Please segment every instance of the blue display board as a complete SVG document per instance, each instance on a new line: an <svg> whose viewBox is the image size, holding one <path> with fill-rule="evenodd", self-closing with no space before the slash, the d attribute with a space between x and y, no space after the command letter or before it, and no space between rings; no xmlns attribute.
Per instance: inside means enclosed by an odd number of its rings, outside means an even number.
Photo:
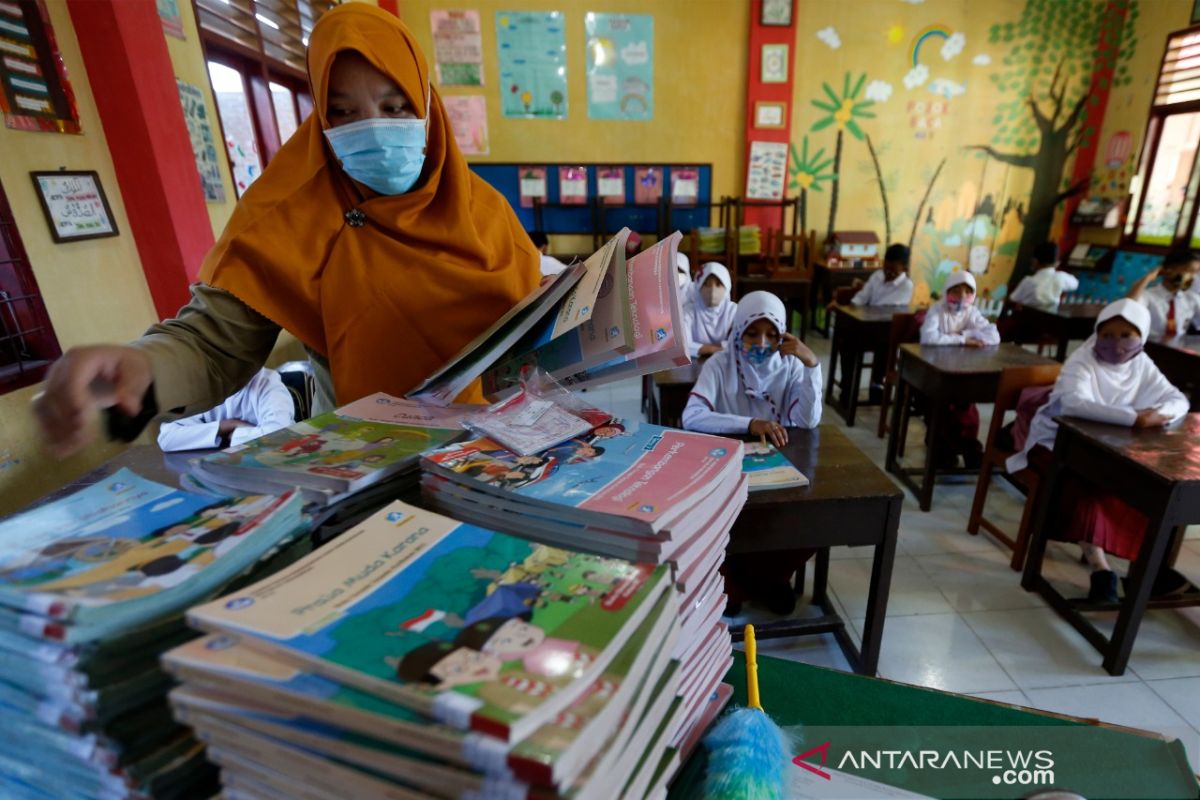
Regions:
<svg viewBox="0 0 1200 800"><path fill-rule="evenodd" d="M1111 272L1095 274L1084 271L1074 271L1081 282L1076 294L1094 302L1105 303L1112 302L1126 295L1133 284L1151 270L1160 264L1163 257L1157 254L1128 251L1117 251Z"/></svg>
<svg viewBox="0 0 1200 800"><path fill-rule="evenodd" d="M535 228L534 208L521 208L518 168L522 166L546 166L547 202L542 209L542 228L548 234L591 234L595 232L591 202L597 193L597 164L571 163L572 167L587 166L589 205L560 205L559 165L524 162L519 164L470 163L470 168L505 196L527 231ZM661 206L634 206L635 165L623 166L625 174L626 205L603 206L600 211L604 231L614 232L624 226L642 233L658 233L661 222L666 226L665 211ZM711 225L711 209L707 206L711 201L712 165L686 164L675 167L698 170L699 176L698 200L695 206L673 206L670 213L670 229L686 231ZM663 185L669 188L672 165L655 165L663 168Z"/></svg>

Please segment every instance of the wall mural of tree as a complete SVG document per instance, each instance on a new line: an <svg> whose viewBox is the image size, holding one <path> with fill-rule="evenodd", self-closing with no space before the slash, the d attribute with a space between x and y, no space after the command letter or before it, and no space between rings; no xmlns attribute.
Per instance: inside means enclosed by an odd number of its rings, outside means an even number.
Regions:
<svg viewBox="0 0 1200 800"><path fill-rule="evenodd" d="M822 88L829 99L812 100L812 105L828 114L815 122L809 130L814 133L835 125L837 130L835 151L833 159L833 172L835 179L831 189L830 210L826 239L831 238L835 225L837 210L838 184L835 177L841 174L841 162L843 147L843 131L849 131L856 140L864 141L864 132L856 120L874 118L875 114L867 110L875 103L870 100L857 100L866 81L866 73L861 73L851 88L852 75L846 72L841 95L837 94L828 83L823 83Z"/></svg>
<svg viewBox="0 0 1200 800"><path fill-rule="evenodd" d="M1120 86L1130 82L1128 62L1136 46L1135 23L1139 14L1139 0L1113 0L1104 3L1091 0L1026 0L1024 11L1016 22L993 25L989 32L990 43L1010 46L997 71L990 76L997 89L1013 97L997 105L993 122L995 131L990 144L970 145L970 149L1014 168L1034 170L1033 185L1024 216L1024 226L1010 284L1027 274L1033 249L1050 237L1056 207L1066 199L1087 189L1088 180L1065 186L1064 171L1070 157L1098 134L1086 121L1086 108L1099 102L1091 88L1107 89L1110 81Z"/></svg>
<svg viewBox="0 0 1200 800"><path fill-rule="evenodd" d="M799 192L800 231L807 235L807 195L809 190L822 191L820 184L824 182L833 182L837 180L837 175L825 171L834 161L833 157L824 158L825 148L820 148L810 154L809 139L806 134L799 149L794 145L789 148L791 162L789 168L791 179L788 187Z"/></svg>

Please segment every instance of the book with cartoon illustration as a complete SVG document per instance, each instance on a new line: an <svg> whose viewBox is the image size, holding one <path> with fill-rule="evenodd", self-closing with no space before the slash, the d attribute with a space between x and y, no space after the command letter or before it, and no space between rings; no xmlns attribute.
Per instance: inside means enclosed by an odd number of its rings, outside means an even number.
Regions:
<svg viewBox="0 0 1200 800"><path fill-rule="evenodd" d="M590 434L533 456L517 456L489 439L475 438L426 453L422 458L422 469L433 475L500 498L514 497L536 514L550 510L566 524L590 525L646 536L661 535L670 525L720 487L733 486L743 459L741 441L635 422L610 420L594 427Z"/></svg>
<svg viewBox="0 0 1200 800"><path fill-rule="evenodd" d="M0 626L13 633L68 642L102 638L178 611L231 580L303 527L299 499L293 495L216 498L185 492L148 480L125 468L66 497L0 521L0 609Z"/></svg>
<svg viewBox="0 0 1200 800"><path fill-rule="evenodd" d="M670 585L667 569L561 550L469 525L398 502L387 506L364 523L271 578L189 611L189 622L205 630L240 635L247 646L300 663L317 674L401 704L453 727L481 732L509 742L519 742L572 703L595 681L654 607L654 600Z"/></svg>
<svg viewBox="0 0 1200 800"><path fill-rule="evenodd" d="M791 488L807 486L809 481L787 458L784 454L772 445L759 442L753 442L744 444L743 473L749 478L749 492L774 489Z"/></svg>
<svg viewBox="0 0 1200 800"><path fill-rule="evenodd" d="M479 408L472 406L443 408L392 397L379 393L263 436L238 446L194 460L193 470L202 482L206 480L224 487L252 484L258 489L264 485L291 486L336 494L353 493L394 475L413 464L421 451L443 445L463 435L462 419Z"/></svg>

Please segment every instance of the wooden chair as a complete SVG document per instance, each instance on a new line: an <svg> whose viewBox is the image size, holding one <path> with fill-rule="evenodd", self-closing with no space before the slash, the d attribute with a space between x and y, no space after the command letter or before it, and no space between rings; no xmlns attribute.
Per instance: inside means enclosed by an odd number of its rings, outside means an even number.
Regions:
<svg viewBox="0 0 1200 800"><path fill-rule="evenodd" d="M766 263L768 274L773 275L781 272L786 273L788 277L812 278L812 263L815 257L815 230L806 235L802 234L787 234L774 229L768 234L769 245L767 249L768 255ZM791 245L790 253L785 253L786 245ZM785 260L786 255L790 260Z"/></svg>
<svg viewBox="0 0 1200 800"><path fill-rule="evenodd" d="M1045 355L1047 350L1053 352L1057 345L1057 340L1052 336L1031 330L1027 320L1022 312L1023 306L1012 302L1006 298L1003 303L996 321L997 326L1003 341L1024 345L1035 345L1038 355Z"/></svg>
<svg viewBox="0 0 1200 800"><path fill-rule="evenodd" d="M884 438L888 432L888 414L895 390L899 382L898 370L899 350L901 344L919 341L920 328L925 316L925 309L912 313L898 313L893 316L891 324L880 408L880 415L877 431L878 438ZM905 408L900 431L907 431L907 419L908 409ZM903 457L905 441L902 435L899 445L898 455Z"/></svg>
<svg viewBox="0 0 1200 800"><path fill-rule="evenodd" d="M1020 472L1020 476L1007 473L1004 462L1015 452L999 445L998 439L1007 412L1016 410L1021 394L1025 388L1052 385L1056 380L1063 365L1054 364L1006 368L1001 374L987 440L967 529L972 534L977 536L980 526L1013 550L1010 566L1013 570L1020 571L1024 564L1040 476L1032 469ZM984 516L984 508L993 473L997 470L1025 495L1026 502L1015 538Z"/></svg>

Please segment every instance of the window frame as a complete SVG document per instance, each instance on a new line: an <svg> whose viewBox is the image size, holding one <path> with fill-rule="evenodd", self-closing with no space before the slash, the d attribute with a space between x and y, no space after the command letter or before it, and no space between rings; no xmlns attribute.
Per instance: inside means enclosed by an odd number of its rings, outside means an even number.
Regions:
<svg viewBox="0 0 1200 800"><path fill-rule="evenodd" d="M1197 165L1200 161L1200 145L1191 169L1182 210L1187 208L1187 216L1181 215L1170 243L1165 245L1139 242L1138 237L1145 205L1145 192L1152 180L1158 157L1160 142L1169 117L1200 112L1200 99L1158 106L1155 102L1172 41L1178 37L1200 33L1200 23L1169 33L1164 44L1153 92L1151 98L1137 170L1134 174L1140 181L1137 207L1132 210L1133 215L1132 224L1122 231L1121 244L1123 248L1144 252L1165 253L1177 247L1191 247L1191 234L1195 227L1200 209L1200 182L1197 178Z"/></svg>

